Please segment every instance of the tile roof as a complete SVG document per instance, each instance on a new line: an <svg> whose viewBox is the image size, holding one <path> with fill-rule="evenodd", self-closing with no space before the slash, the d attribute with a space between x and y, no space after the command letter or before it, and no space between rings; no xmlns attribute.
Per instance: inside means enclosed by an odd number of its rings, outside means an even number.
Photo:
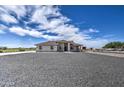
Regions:
<svg viewBox="0 0 124 93"><path fill-rule="evenodd" d="M56 41L49 41L41 43L35 44L37 47L37 45L48 46L56 46L60 44L58 43L62 44L60 43L70 43L74 45L75 46L83 46L80 44L78 44L72 41L60 40Z"/></svg>
<svg viewBox="0 0 124 93"><path fill-rule="evenodd" d="M49 46L55 46L59 44L55 41L47 41L49 42L45 42L36 44L36 45Z"/></svg>

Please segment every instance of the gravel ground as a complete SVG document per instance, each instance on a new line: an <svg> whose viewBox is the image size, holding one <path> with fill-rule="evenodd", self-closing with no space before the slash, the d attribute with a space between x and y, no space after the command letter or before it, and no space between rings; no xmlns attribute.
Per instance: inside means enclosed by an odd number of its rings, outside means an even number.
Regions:
<svg viewBox="0 0 124 93"><path fill-rule="evenodd" d="M96 54L100 55L104 55L116 57L120 57L124 58L124 54L123 51L120 53L112 52L114 53L107 51L109 52L97 52L87 51L87 53Z"/></svg>
<svg viewBox="0 0 124 93"><path fill-rule="evenodd" d="M124 88L124 58L113 57L109 56L92 54L84 53L31 53L27 54L21 54L11 55L1 56L0 59L0 86L2 87L6 86L7 87L14 87L12 86L21 87L70 87L87 87L85 86L92 87L118 87L123 86Z"/></svg>

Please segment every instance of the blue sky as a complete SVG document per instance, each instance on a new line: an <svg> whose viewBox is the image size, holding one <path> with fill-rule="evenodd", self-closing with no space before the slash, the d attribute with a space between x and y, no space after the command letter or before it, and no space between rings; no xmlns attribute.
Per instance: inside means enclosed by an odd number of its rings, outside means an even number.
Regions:
<svg viewBox="0 0 124 93"><path fill-rule="evenodd" d="M83 44L88 47L100 48L106 44L107 43L113 41L120 41L124 42L124 37L123 39L124 33L124 6L78 6L76 5L72 6L68 5L70 6L0 6L0 46L15 47L32 47L37 43L46 41L51 40L62 40L62 39L75 41L75 42Z"/></svg>

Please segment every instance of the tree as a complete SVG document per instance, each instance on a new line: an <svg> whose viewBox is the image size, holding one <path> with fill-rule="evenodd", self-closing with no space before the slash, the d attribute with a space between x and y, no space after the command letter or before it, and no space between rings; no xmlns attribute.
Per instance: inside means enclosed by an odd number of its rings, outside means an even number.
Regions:
<svg viewBox="0 0 124 93"><path fill-rule="evenodd" d="M124 46L124 42L111 42L107 44L102 48L122 48Z"/></svg>
<svg viewBox="0 0 124 93"><path fill-rule="evenodd" d="M3 50L6 50L7 48L8 47L3 47Z"/></svg>
<svg viewBox="0 0 124 93"><path fill-rule="evenodd" d="M25 49L23 48L19 48L19 51L25 51Z"/></svg>

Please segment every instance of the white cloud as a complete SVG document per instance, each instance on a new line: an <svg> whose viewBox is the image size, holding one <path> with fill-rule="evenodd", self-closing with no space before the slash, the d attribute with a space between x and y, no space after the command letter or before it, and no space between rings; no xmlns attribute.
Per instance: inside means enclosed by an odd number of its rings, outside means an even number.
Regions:
<svg viewBox="0 0 124 93"><path fill-rule="evenodd" d="M17 18L19 18L26 15L26 10L25 6L23 6L17 5L18 6L11 5L7 5L5 6L0 6L0 11L1 15L0 16L0 20L1 20L7 23L18 23L17 19L13 16L9 14L12 13L17 15Z"/></svg>
<svg viewBox="0 0 124 93"><path fill-rule="evenodd" d="M70 21L70 19L60 13L59 9L52 6L45 6L41 7L40 8L38 7L36 11L34 13L32 17L32 21L38 23L40 23L39 29L43 29L47 30L43 32L54 33L59 34L56 36L49 36L51 35L44 36L43 34L43 37L49 40L50 39L62 39L73 40L77 42L82 41L88 38L90 38L89 36L79 33L79 31L80 29L71 24L66 23ZM51 17L49 16L53 16L56 17L49 20L48 17ZM91 32L91 29L90 30Z"/></svg>
<svg viewBox="0 0 124 93"><path fill-rule="evenodd" d="M92 28L90 28L86 30L82 30L84 31L82 32L87 34L90 33L98 33L100 31Z"/></svg>
<svg viewBox="0 0 124 93"><path fill-rule="evenodd" d="M13 27L9 29L10 31L11 32L16 34L20 36L26 36L27 35L38 38L42 38L40 37L50 40L55 40L60 39L60 36L54 36L44 35L43 33L32 29L33 30L27 30L20 27Z"/></svg>
<svg viewBox="0 0 124 93"><path fill-rule="evenodd" d="M18 6L11 5L7 5L5 6L1 6L1 10L2 8L4 12L8 14L11 12L15 13L17 16L19 18L25 15L26 14L26 10L25 6L17 5Z"/></svg>
<svg viewBox="0 0 124 93"><path fill-rule="evenodd" d="M27 35L39 38L40 37L42 36L42 33L34 30L27 30L20 27L13 27L9 29L10 31L11 32L21 36L26 36Z"/></svg>
<svg viewBox="0 0 124 93"><path fill-rule="evenodd" d="M13 17L13 16L5 14L1 14L0 16L0 20L1 20L7 23L17 23L18 21L17 22L16 18Z"/></svg>
<svg viewBox="0 0 124 93"><path fill-rule="evenodd" d="M6 32L5 31L8 27L4 25L1 24L0 27L0 34L5 34Z"/></svg>
<svg viewBox="0 0 124 93"><path fill-rule="evenodd" d="M31 19L33 21L31 22L43 23L41 24L47 23L47 18L43 15L43 11L41 10L36 10L33 15Z"/></svg>
<svg viewBox="0 0 124 93"><path fill-rule="evenodd" d="M5 32L1 30L0 29L0 34L5 34Z"/></svg>
<svg viewBox="0 0 124 93"><path fill-rule="evenodd" d="M65 16L63 16L60 12L58 8L51 6L45 6L41 7L38 7L36 11L34 13L32 17L32 22L40 23L39 29L43 29L47 30L43 32L54 33L58 34L58 36L48 36L50 35L46 36L42 36L45 37L47 40L48 38L49 37L51 38L49 39L73 39L79 36L80 39L81 37L82 36L75 33L79 32L79 28L78 28L73 25L66 23L71 20ZM49 17L51 16L54 17L52 16L56 17L49 20L48 17ZM83 39L85 38L83 37L82 37Z"/></svg>
<svg viewBox="0 0 124 93"><path fill-rule="evenodd" d="M0 30L4 30L8 29L8 27L2 24L0 24Z"/></svg>
<svg viewBox="0 0 124 93"><path fill-rule="evenodd" d="M96 33L96 34L101 31L96 29L90 28L86 30L82 30L74 25L67 23L71 21L72 20L62 14L60 10L57 6L27 6L29 8L26 8L26 6L4 6L0 6L0 11L1 15L0 16L0 20L1 20L7 23L18 23L18 19L25 16L26 14L31 16L29 16L30 21L27 21L25 22L26 24L31 23L37 23L39 24L37 28L36 29L32 27L26 26L23 28L20 26L13 26L9 28L8 28L10 32L14 33L20 36L24 36L28 35L37 38L44 38L48 40L57 40L61 39L72 40L78 43L81 43L89 47L100 47L104 44L108 42L109 41L103 38L98 38L92 39L92 36L88 35L91 33ZM9 14L12 12L16 14L17 15L17 19ZM53 36L49 34L43 34L46 33L53 33L58 35ZM45 30L43 31L37 31L39 30Z"/></svg>
<svg viewBox="0 0 124 93"><path fill-rule="evenodd" d="M60 35L71 36L75 34L76 34L76 31L77 33L79 29L74 27L73 25L60 25L56 27L56 28L48 30L46 31L49 32L56 33Z"/></svg>
<svg viewBox="0 0 124 93"><path fill-rule="evenodd" d="M40 26L39 27L43 29L53 29L51 30L55 29L60 26L66 26L67 24L66 25L64 24L70 20L71 19L69 19L65 17L61 16L60 18L54 18L50 20L48 20L43 24ZM46 17L46 19L47 19L47 18Z"/></svg>
<svg viewBox="0 0 124 93"><path fill-rule="evenodd" d="M60 36L53 36L47 35L43 35L42 37L48 40L60 40L64 38Z"/></svg>
<svg viewBox="0 0 124 93"><path fill-rule="evenodd" d="M100 32L98 30L90 28L89 31L89 32L93 33L96 32L94 33Z"/></svg>

